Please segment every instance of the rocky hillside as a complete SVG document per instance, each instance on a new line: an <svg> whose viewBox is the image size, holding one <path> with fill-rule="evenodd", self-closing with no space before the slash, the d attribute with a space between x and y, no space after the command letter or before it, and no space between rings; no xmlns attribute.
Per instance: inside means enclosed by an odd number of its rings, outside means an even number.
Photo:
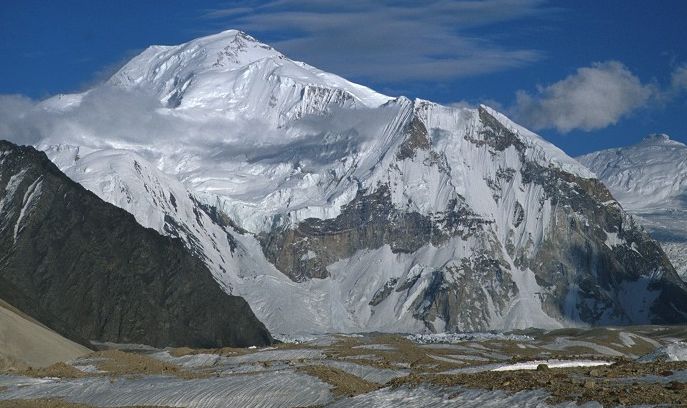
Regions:
<svg viewBox="0 0 687 408"><path fill-rule="evenodd" d="M45 367L60 361L68 361L89 353L91 350L59 335L0 299L0 330L2 334L0 338L0 370L19 369Z"/></svg>
<svg viewBox="0 0 687 408"><path fill-rule="evenodd" d="M223 293L204 264L185 249L181 241L162 236L153 230L140 226L130 214L102 200L63 174L44 154L31 147L20 147L3 140L0 144L0 254L0 298L64 336L85 344L90 340L170 346L222 347L270 344L271 337L243 299Z"/></svg>
<svg viewBox="0 0 687 408"><path fill-rule="evenodd" d="M270 330L279 333L342 331L451 331L608 324L679 323L687 316L687 290L660 247L620 206L594 174L551 144L488 107L465 108L445 107L428 101L386 96L294 60L242 32L232 30L173 46L152 46L129 62L107 82L81 94L56 96L39 105L56 123L55 130L65 120L80 133L48 133L38 145L66 174L105 200L131 212L141 224L182 240L205 263L225 291L243 296ZM129 115L119 123L111 111ZM94 131L93 117L98 118L98 132ZM148 106L137 102L150 97Z"/></svg>

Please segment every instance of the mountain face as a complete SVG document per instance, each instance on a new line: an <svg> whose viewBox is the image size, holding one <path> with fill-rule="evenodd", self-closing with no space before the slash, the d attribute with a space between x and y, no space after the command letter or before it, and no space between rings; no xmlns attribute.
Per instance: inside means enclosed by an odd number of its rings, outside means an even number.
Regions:
<svg viewBox="0 0 687 408"><path fill-rule="evenodd" d="M91 340L171 346L221 347L270 344L272 338L242 298L228 295L219 288L204 264L185 249L182 243L139 225L130 214L102 200L65 176L45 155L31 147L22 147L0 140L0 250L3 255L0 264L0 298L64 336L85 344Z"/></svg>
<svg viewBox="0 0 687 408"><path fill-rule="evenodd" d="M146 129L105 137L82 126L78 138L49 134L38 146L70 177L103 199L132 213L140 224L179 239L208 266L219 285L227 292L245 297L258 317L275 333L341 331L453 331L604 324L683 323L687 312L687 289L656 242L628 215L592 173L545 140L484 105L474 109L446 107L428 101L389 97L289 58L243 33L232 30L177 46L151 47L130 61L106 83L83 94L57 96L42 103L42 109L75 118L104 88L150 96L159 103L148 114L164 118L165 135L157 140Z"/></svg>
<svg viewBox="0 0 687 408"><path fill-rule="evenodd" d="M687 146L671 139L666 134L650 135L636 145L600 151L578 157L579 161L594 171L609 188L626 210L638 217L655 239L659 241L678 272L683 278L687 277Z"/></svg>

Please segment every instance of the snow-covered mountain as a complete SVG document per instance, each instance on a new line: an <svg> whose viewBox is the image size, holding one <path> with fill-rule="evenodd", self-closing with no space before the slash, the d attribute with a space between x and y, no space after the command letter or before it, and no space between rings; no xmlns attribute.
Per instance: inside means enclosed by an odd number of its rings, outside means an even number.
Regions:
<svg viewBox="0 0 687 408"><path fill-rule="evenodd" d="M131 212L141 224L180 239L208 265L223 288L246 299L260 319L275 333L378 330L390 331L469 330L684 321L687 313L687 290L658 245L630 218L591 172L551 144L484 105L474 109L446 107L428 101L389 97L289 58L241 32L231 30L176 46L152 46L130 61L106 83L82 94L57 96L42 102L39 108L67 118L38 144L63 171L100 197ZM122 110L120 98L103 98L113 90L155 100L155 104L136 108L144 111L142 125L115 132L88 124L111 121Z"/></svg>
<svg viewBox="0 0 687 408"><path fill-rule="evenodd" d="M578 160L590 168L604 182L626 210L638 216L651 233L654 238L658 240L680 275L687 278L687 145L671 139L666 134L649 135L636 145L599 151L578 157Z"/></svg>

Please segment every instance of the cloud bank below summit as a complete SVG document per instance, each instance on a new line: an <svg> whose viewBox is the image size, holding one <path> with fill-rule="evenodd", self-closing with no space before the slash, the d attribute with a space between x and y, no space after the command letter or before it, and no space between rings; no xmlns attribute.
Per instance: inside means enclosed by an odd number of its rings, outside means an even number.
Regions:
<svg viewBox="0 0 687 408"><path fill-rule="evenodd" d="M183 146L186 151L197 153L215 151L224 144L228 148L239 144L245 152L251 145L256 149L270 138L270 130L259 122L233 122L217 117L194 120L173 114L152 96L141 92L120 90L106 85L102 85L85 94L78 105L68 109L52 109L44 104L22 96L10 95L0 95L0 137L21 144L41 144L66 143L98 149L105 148L133 148L150 158L157 151L172 153L169 146Z"/></svg>
<svg viewBox="0 0 687 408"><path fill-rule="evenodd" d="M312 168L337 159L348 152L355 150L375 136L367 131L396 112L392 109L378 110L359 108L354 111L333 107L326 119L307 115L293 122L291 126L298 131L286 132L274 128L259 119L246 118L234 120L218 115L195 117L169 109L153 96L139 91L121 89L103 84L82 95L81 101L68 108L53 109L49 100L37 101L18 95L0 95L0 138L20 144L46 146L60 144L68 144L88 149L133 149L153 163L164 155L180 160L187 156L193 156L220 163L230 161L292 163L298 155L300 164ZM325 142L332 149L323 150ZM303 162L302 157L308 157L308 163Z"/></svg>

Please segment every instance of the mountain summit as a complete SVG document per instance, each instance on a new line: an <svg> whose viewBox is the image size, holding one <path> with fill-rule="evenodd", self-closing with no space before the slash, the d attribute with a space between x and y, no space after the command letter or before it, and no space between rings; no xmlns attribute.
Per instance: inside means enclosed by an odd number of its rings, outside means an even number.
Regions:
<svg viewBox="0 0 687 408"><path fill-rule="evenodd" d="M365 87L351 83L335 75L321 71L304 63L291 61L278 51L237 30L230 30L198 39L178 46L152 46L130 61L109 79L108 83L117 87L140 90L154 94L168 107L191 110L200 109L207 112L211 109L232 116L240 112L245 117L269 118L277 123L282 123L290 118L308 113L319 108L310 103L338 103L355 106L376 107L390 99Z"/></svg>
<svg viewBox="0 0 687 408"><path fill-rule="evenodd" d="M106 83L83 94L45 100L44 107L77 119L85 115L111 120L111 112L124 112L121 96L104 98L113 89L141 98L153 97L155 104L137 106L146 113L140 125L119 133L103 127L81 126L78 134L53 135L38 144L64 172L100 197L132 213L140 224L185 241L186 247L205 262L224 291L243 296L259 318L275 333L342 331L454 331L603 324L681 323L687 311L687 290L658 244L624 211L594 174L551 144L488 107L453 108L422 100L386 96L289 58L241 32L231 30L176 46L152 46L128 63Z"/></svg>
<svg viewBox="0 0 687 408"><path fill-rule="evenodd" d="M645 137L641 142L641 144L648 145L674 144L679 144L681 143L671 140L669 135L661 133L657 134L651 134Z"/></svg>

